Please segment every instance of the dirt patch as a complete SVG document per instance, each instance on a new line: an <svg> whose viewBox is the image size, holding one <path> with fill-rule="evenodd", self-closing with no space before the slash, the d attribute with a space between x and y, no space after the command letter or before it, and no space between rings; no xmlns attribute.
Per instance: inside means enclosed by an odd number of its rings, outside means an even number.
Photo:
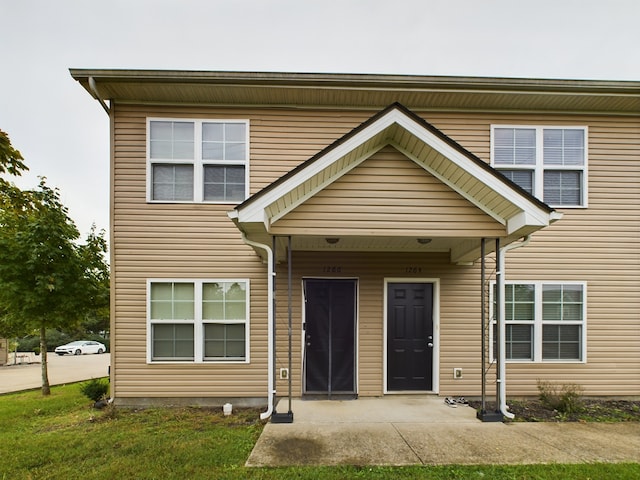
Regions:
<svg viewBox="0 0 640 480"><path fill-rule="evenodd" d="M615 422L640 421L640 401L591 399L582 400L582 406L577 412L565 413L548 408L540 401L535 399L517 400L508 401L509 411L515 414L514 421L527 422ZM481 401L469 401L470 406L477 410L481 407ZM486 403L486 411L495 411L495 404Z"/></svg>

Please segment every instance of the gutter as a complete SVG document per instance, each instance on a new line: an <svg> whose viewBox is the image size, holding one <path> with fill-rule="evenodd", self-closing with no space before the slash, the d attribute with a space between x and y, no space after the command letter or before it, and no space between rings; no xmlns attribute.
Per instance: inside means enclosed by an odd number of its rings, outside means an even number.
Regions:
<svg viewBox="0 0 640 480"><path fill-rule="evenodd" d="M110 110L109 108L101 97L98 92L96 83L95 82L94 77L90 76L88 78L88 83L91 91L94 96L98 101L107 114L108 115L110 116Z"/></svg>
<svg viewBox="0 0 640 480"><path fill-rule="evenodd" d="M528 235L520 242L514 242L500 249L500 255L498 269L498 286L500 299L498 321L498 337L503 344L499 349L499 369L498 373L499 391L499 408L501 413L508 419L512 419L516 416L508 410L506 403L506 354L504 346L504 342L506 330L505 321L505 256L508 251L525 246L530 242L532 236Z"/></svg>
<svg viewBox="0 0 640 480"><path fill-rule="evenodd" d="M273 264L273 251L268 245L249 240L241 229L242 240L248 245L266 251L268 260L268 310L268 376L268 400L267 411L260 414L260 419L264 420L268 418L272 415L274 408L275 387L274 378L274 340L272 335L274 324L273 311L272 307L274 298L273 288L274 274L270 268Z"/></svg>

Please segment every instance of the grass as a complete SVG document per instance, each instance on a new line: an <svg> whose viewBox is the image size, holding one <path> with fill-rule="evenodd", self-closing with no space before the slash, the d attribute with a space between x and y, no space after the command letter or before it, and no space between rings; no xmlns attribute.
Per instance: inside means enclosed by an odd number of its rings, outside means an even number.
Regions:
<svg viewBox="0 0 640 480"><path fill-rule="evenodd" d="M567 479L606 478L628 479L640 477L640 464L523 465L374 467L351 466L329 467L247 468L244 464L263 428L263 424L257 421L257 410L240 411L229 417L224 417L219 410L196 408L167 409L157 408L143 410L107 409L98 411L91 408L92 402L81 394L81 383L53 387L50 397L42 397L38 390L0 396L0 479L150 479L334 479L356 478L379 479L530 479L562 478Z"/></svg>

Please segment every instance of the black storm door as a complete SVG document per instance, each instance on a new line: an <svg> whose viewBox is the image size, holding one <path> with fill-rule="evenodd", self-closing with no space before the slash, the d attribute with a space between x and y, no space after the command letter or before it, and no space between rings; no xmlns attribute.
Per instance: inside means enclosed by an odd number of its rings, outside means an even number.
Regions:
<svg viewBox="0 0 640 480"><path fill-rule="evenodd" d="M355 348L356 280L316 279L305 279L304 283L305 301L305 394L326 394L329 398L333 394L355 394Z"/></svg>
<svg viewBox="0 0 640 480"><path fill-rule="evenodd" d="M433 387L433 283L389 283L387 293L387 391L430 391Z"/></svg>

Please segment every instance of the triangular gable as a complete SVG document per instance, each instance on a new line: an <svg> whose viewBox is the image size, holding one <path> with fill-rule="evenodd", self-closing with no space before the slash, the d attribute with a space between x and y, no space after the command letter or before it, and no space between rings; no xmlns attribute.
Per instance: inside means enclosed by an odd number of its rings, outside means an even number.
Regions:
<svg viewBox="0 0 640 480"><path fill-rule="evenodd" d="M495 237L504 236L504 227L473 204L433 176L423 168L391 146L386 146L281 218L271 223L271 233L278 235L315 235L321 237L369 236L392 237L405 236L436 239L451 237L460 238L475 238L481 235ZM446 251L451 248L447 242Z"/></svg>
<svg viewBox="0 0 640 480"><path fill-rule="evenodd" d="M269 234L271 225L386 146L392 146L505 227L504 238L514 240L549 225L562 216L553 209L525 191L433 126L398 103L391 105L238 206L228 214L244 231Z"/></svg>

